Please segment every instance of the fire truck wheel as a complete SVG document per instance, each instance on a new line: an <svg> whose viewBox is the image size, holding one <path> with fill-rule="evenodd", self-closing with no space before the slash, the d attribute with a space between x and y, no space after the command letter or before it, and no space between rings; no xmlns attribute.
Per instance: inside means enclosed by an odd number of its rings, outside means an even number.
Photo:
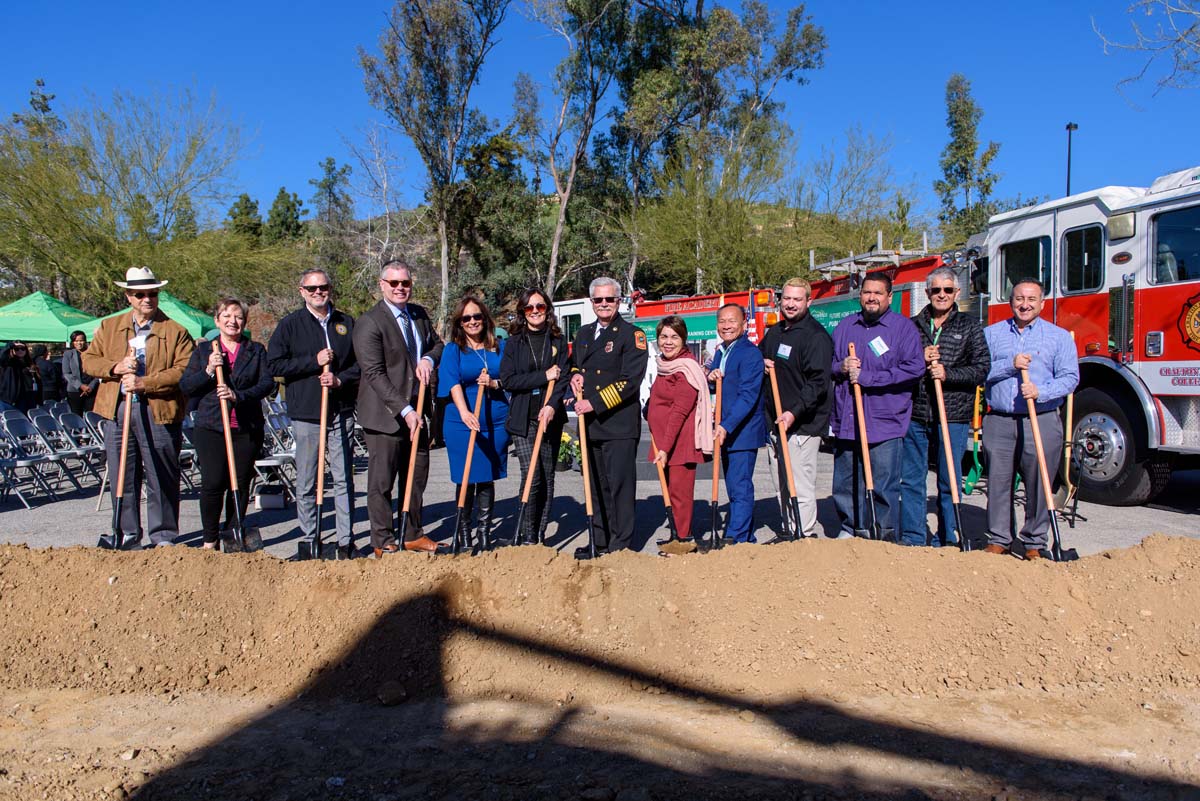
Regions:
<svg viewBox="0 0 1200 801"><path fill-rule="evenodd" d="M1141 505L1162 491L1170 475L1169 465L1148 453L1138 439L1128 415L1117 400L1099 389L1089 388L1077 393L1075 401L1075 420L1073 440L1080 458L1079 494L1082 499L1107 505L1122 506Z"/></svg>

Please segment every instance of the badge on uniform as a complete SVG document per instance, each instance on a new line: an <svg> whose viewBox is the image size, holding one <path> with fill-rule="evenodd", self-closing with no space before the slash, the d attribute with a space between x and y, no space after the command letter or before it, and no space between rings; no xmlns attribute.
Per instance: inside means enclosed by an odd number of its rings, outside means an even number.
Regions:
<svg viewBox="0 0 1200 801"><path fill-rule="evenodd" d="M347 328L344 324L339 323L335 325L335 330L337 334L344 336L348 333Z"/></svg>
<svg viewBox="0 0 1200 801"><path fill-rule="evenodd" d="M605 353L611 353L614 348L614 342L611 340L606 343L605 349Z"/></svg>
<svg viewBox="0 0 1200 801"><path fill-rule="evenodd" d="M881 336L877 336L876 338L868 342L868 346L876 356L881 357L889 351L890 349Z"/></svg>
<svg viewBox="0 0 1200 801"><path fill-rule="evenodd" d="M781 343L778 348L776 356L782 360L788 360L792 351L792 347L789 345Z"/></svg>
<svg viewBox="0 0 1200 801"><path fill-rule="evenodd" d="M645 350L647 349L647 340L645 332L639 329L634 331L635 339L635 345L638 349Z"/></svg>

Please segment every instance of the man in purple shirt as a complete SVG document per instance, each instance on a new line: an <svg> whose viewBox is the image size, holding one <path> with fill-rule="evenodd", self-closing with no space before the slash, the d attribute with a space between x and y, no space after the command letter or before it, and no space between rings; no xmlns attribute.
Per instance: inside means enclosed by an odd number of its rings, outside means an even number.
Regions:
<svg viewBox="0 0 1200 801"><path fill-rule="evenodd" d="M1027 561L1039 559L1047 545L1050 519L1041 488L1038 463L1028 415L1028 399L1034 399L1045 454L1059 455L1063 448L1063 425L1058 409L1080 381L1077 352L1069 332L1039 317L1045 302L1042 284L1031 278L1018 281L1009 293L1013 318L988 326L985 331L991 362L986 382L986 398L991 410L984 421L984 446L988 459L987 512L989 544L984 551L999 554L1009 553L1013 544L1012 525L1012 498L1015 467L1019 467L1026 488L1025 521L1019 534ZM1021 369L1028 370L1028 382L1022 382Z"/></svg>
<svg viewBox="0 0 1200 801"><path fill-rule="evenodd" d="M896 539L899 519L899 491L903 438L910 424L912 391L925 370L919 331L908 317L891 312L892 282L885 273L866 275L860 291L861 311L840 321L833 334L834 347L832 368L834 384L833 408L830 421L834 453L833 497L840 521L839 537L866 536L865 492L853 389L857 383L862 389L866 430L874 481L875 515L884 539ZM849 356L849 344L855 345L856 357Z"/></svg>

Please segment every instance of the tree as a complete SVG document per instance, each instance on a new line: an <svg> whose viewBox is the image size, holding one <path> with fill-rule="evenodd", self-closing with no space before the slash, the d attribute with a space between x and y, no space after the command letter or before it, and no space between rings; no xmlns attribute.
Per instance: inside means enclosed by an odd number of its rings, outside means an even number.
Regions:
<svg viewBox="0 0 1200 801"><path fill-rule="evenodd" d="M257 201L253 199L245 192L238 196L227 215L227 227L229 231L256 241L262 236L262 222Z"/></svg>
<svg viewBox="0 0 1200 801"><path fill-rule="evenodd" d="M477 83L484 61L496 43L495 33L505 16L510 0L396 0L379 44L381 54L378 58L359 48L365 86L372 104L381 109L410 137L427 170L427 195L439 236L441 288L438 316L440 322L448 311L451 259L457 263L457 245L452 254L450 240L451 216L464 152L483 138L486 127L484 118L470 107L470 93Z"/></svg>
<svg viewBox="0 0 1200 801"><path fill-rule="evenodd" d="M555 72L555 91L559 101L555 117L542 143L558 201L546 275L546 285L552 292L557 285L563 235L567 225L569 208L579 171L586 158L599 107L622 64L629 25L629 0L532 0L529 6L533 16L564 41L567 53ZM536 97L518 75L517 102L529 103L528 97ZM518 118L524 120L537 116L537 107L521 109L518 105Z"/></svg>
<svg viewBox="0 0 1200 801"><path fill-rule="evenodd" d="M955 73L951 76L946 86L947 125L951 138L942 153L939 163L944 177L933 183L941 202L940 220L943 227L943 241L948 243L961 241L986 226L987 220L996 210L996 205L991 199L993 189L1000 176L991 167L999 151L1000 144L991 141L980 153L978 127L984 113L972 98L970 82L964 75Z"/></svg>
<svg viewBox="0 0 1200 801"><path fill-rule="evenodd" d="M1136 11L1152 21L1148 26L1131 19L1132 39L1122 42L1111 40L1099 30L1093 17L1092 27L1103 43L1105 54L1116 49L1146 54L1146 61L1138 72L1122 80L1120 86L1140 81L1155 72L1156 66L1165 62L1164 70L1154 78L1155 94L1166 88L1189 89L1200 87L1200 5L1192 0L1137 0L1128 7L1127 12L1132 18Z"/></svg>
<svg viewBox="0 0 1200 801"><path fill-rule="evenodd" d="M177 205L175 217L171 230L171 239L177 241L188 241L196 239L199 233L199 226L195 210L189 197L184 194Z"/></svg>
<svg viewBox="0 0 1200 801"><path fill-rule="evenodd" d="M333 275L341 268L348 266L351 256L347 241L352 232L353 218L353 202L349 192L349 177L352 171L350 165L338 166L334 158L328 157L318 164L322 172L321 177L309 180L309 184L314 187L315 193L310 201L315 211L313 222L317 254L317 264Z"/></svg>
<svg viewBox="0 0 1200 801"><path fill-rule="evenodd" d="M303 203L295 193L288 193L285 187L280 187L269 211L267 220L263 230L264 241L271 244L296 240L302 236L304 227L301 217L308 212L302 209Z"/></svg>

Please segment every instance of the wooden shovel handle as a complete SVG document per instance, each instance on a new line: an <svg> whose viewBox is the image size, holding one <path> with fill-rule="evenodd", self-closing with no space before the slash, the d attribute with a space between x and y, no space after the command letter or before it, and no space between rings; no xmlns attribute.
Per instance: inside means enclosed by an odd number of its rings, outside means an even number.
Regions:
<svg viewBox="0 0 1200 801"><path fill-rule="evenodd" d="M1037 457L1041 482L1047 508L1050 514L1054 513L1056 509L1051 481L1047 468L1047 464L1037 415L1035 399L1027 398L1027 409ZM1022 383L1029 383L1028 369L1021 369L1021 375Z"/></svg>
<svg viewBox="0 0 1200 801"><path fill-rule="evenodd" d="M864 472L865 486L868 491L874 491L873 475L870 456L861 386L854 381L853 388L855 401L856 417L860 441ZM855 344L849 343L849 356L857 359Z"/></svg>
<svg viewBox="0 0 1200 801"><path fill-rule="evenodd" d="M231 432L231 420L228 402L225 398L219 398L219 402L222 421L226 456L231 488L235 493L239 491ZM216 379L218 388L225 386L223 366L216 366Z"/></svg>
<svg viewBox="0 0 1200 801"><path fill-rule="evenodd" d="M952 503L956 504L960 503L958 487L958 481L953 449L950 439L948 421L946 415L942 380L934 378L935 393L940 419L941 436L947 464L947 469L950 486Z"/></svg>
<svg viewBox="0 0 1200 801"><path fill-rule="evenodd" d="M669 510L671 507L671 503L664 466L656 461L655 463L663 499L665 507ZM659 451L656 445L653 435L651 435L651 451L652 457L656 458Z"/></svg>
<svg viewBox="0 0 1200 801"><path fill-rule="evenodd" d="M593 515L593 503L590 480L590 469L587 445L585 415L577 412L582 475L584 488L585 510L590 519ZM577 402L582 399L582 390L576 390L574 394Z"/></svg>
<svg viewBox="0 0 1200 801"><path fill-rule="evenodd" d="M713 504L719 501L720 461L720 455L721 443L717 442L714 430L714 444L711 497ZM714 429L720 426L722 411L722 376L717 376L715 383Z"/></svg>
<svg viewBox="0 0 1200 801"><path fill-rule="evenodd" d="M527 503L531 490L534 476L540 455L540 450L546 427L544 420L539 419L539 423L535 437L530 464L525 480L521 498L521 504ZM548 405L557 379L550 379L546 389L542 404L543 409Z"/></svg>
<svg viewBox="0 0 1200 801"><path fill-rule="evenodd" d="M322 386L320 413L318 448L316 494L316 504L319 516L320 508L323 504L327 430L328 420L329 386ZM328 374L332 370L327 362L323 367L322 374Z"/></svg>
<svg viewBox="0 0 1200 801"><path fill-rule="evenodd" d="M473 459L473 453L478 433L478 430L472 430L469 437L462 478L457 504L459 509L465 508L467 491L469 484L469 476ZM484 386L477 384L477 394L473 410L473 414L478 422L480 416L483 398L487 390ZM480 375L488 375L485 368Z"/></svg>
<svg viewBox="0 0 1200 801"><path fill-rule="evenodd" d="M418 453L421 423L419 422L416 435L411 438L408 468L402 507L402 513L407 514L410 509L411 497L414 478L415 464ZM423 414L424 403L427 386L425 382L419 382L419 386L417 402L415 409L419 417Z"/></svg>
<svg viewBox="0 0 1200 801"><path fill-rule="evenodd" d="M132 400L126 396L122 427L122 432L116 489L116 497L121 498L124 493L129 437L131 425ZM130 348L130 356L136 355L134 349ZM121 392L118 387L118 397Z"/></svg>
<svg viewBox="0 0 1200 801"><path fill-rule="evenodd" d="M790 498L797 498L797 493L793 475L786 426L780 421L777 425L781 452L785 468L787 486ZM777 380L774 368L767 370L771 387L773 400L777 419L782 415L782 408Z"/></svg>

